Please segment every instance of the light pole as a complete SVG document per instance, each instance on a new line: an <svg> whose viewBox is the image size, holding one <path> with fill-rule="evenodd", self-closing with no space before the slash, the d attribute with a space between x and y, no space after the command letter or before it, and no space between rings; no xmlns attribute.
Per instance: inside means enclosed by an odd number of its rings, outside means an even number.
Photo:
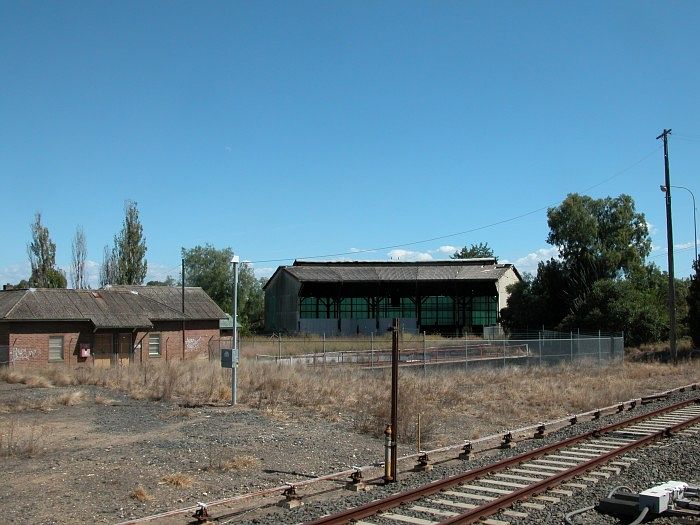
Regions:
<svg viewBox="0 0 700 525"><path fill-rule="evenodd" d="M694 194L689 188L682 186L671 185L672 188L678 188L683 189L689 192L691 196L693 204L693 211L694 233L695 257L694 261L698 261L698 251L697 230L696 213L697 209ZM666 186L662 185L661 187L661 191L666 192Z"/></svg>
<svg viewBox="0 0 700 525"><path fill-rule="evenodd" d="M232 405L236 405L237 399L237 368L238 358L237 333L237 297L238 275L238 264L240 260L239 256L234 255L230 261L233 266L234 276L232 307L232 319L233 323L232 342Z"/></svg>

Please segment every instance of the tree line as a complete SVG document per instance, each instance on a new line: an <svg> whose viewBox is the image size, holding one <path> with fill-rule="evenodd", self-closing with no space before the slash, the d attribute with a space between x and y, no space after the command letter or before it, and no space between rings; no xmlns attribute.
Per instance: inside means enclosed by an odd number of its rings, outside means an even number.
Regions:
<svg viewBox="0 0 700 525"><path fill-rule="evenodd" d="M644 215L636 211L633 199L627 195L598 199L574 193L567 196L561 204L546 211L549 230L547 242L558 249L559 256L539 263L535 275L525 274L522 281L511 286L507 307L500 312L502 325L510 333L544 328L562 331L579 329L597 331L624 331L627 344L633 346L666 340L669 332L668 305L668 274L647 259L651 252L651 240ZM127 201L122 229L114 238L113 247L105 246L99 274L99 285L142 285L147 272L146 244L136 202ZM185 286L200 286L227 313L231 312L233 280L232 248L219 249L206 244L181 251L185 269ZM67 287L66 275L55 263L56 246L38 212L30 227L32 240L27 247L31 270L29 278L20 282L17 287ZM265 279L257 279L250 264L242 263L239 268L238 311L243 333L263 331ZM700 346L700 260L693 263L694 273L688 279L675 279L679 335L691 336L696 347ZM85 273L87 246L82 226L78 226L72 243L71 284L78 289L89 287ZM488 243L478 243L454 252L452 258L496 257ZM148 281L149 285L177 286L182 283L169 275L164 281Z"/></svg>
<svg viewBox="0 0 700 525"><path fill-rule="evenodd" d="M99 286L120 285L143 285L146 276L148 265L146 258L147 247L136 201L126 201L122 229L114 237L112 246L104 246L103 259L99 269ZM181 248L185 271L185 286L200 286L229 315L232 309L233 269L229 262L234 254L231 248L217 249L209 244L188 249ZM51 239L48 228L42 223L41 212L37 212L30 228L31 240L26 247L31 268L30 276L16 284L14 288L66 288L68 283L65 272L56 266L56 245ZM264 323L264 288L265 280L256 278L251 265L243 262L239 268L238 307L240 324L242 333L252 333L262 330ZM78 226L72 241L72 258L69 272L72 288L79 289L91 288L86 277L87 243L82 226ZM168 275L164 281L149 281L146 285L180 286L183 282Z"/></svg>
<svg viewBox="0 0 700 525"><path fill-rule="evenodd" d="M525 274L523 281L511 286L507 307L501 311L501 321L506 331L513 332L547 328L561 331L582 330L624 331L626 344L631 346L667 340L669 333L669 301L668 274L647 259L651 252L651 240L644 215L636 211L633 199L627 195L597 199L575 193L569 194L559 206L548 209L547 220L550 231L546 241L558 249L559 257L540 262L535 275ZM694 275L686 279L675 279L676 305L679 335L691 336L696 347L700 346L700 304L699 261L694 261Z"/></svg>

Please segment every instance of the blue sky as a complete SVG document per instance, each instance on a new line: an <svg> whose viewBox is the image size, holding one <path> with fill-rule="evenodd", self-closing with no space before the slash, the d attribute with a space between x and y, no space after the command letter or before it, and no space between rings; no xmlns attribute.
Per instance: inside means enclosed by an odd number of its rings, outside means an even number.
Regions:
<svg viewBox="0 0 700 525"><path fill-rule="evenodd" d="M15 282L30 275L26 249L34 213L39 210L57 246L57 263L68 270L73 233L79 224L85 229L93 284L104 247L121 228L125 199L137 201L148 246L149 280L179 273L180 248L209 243L219 248L230 246L263 277L295 258L339 254L328 258L389 259L447 258L454 248L487 241L501 258L528 272L555 251L547 243L546 207L558 205L568 192L582 192L597 197L630 194L651 225L655 262L666 270L662 148L655 138L665 127L674 129L670 144L671 182L700 194L697 162L700 152L699 2L371 2L367 1L271 2L14 2L0 3L0 69L3 73L0 103L0 181L3 195L0 282ZM692 200L685 190L673 190L677 276L689 276L693 252Z"/></svg>

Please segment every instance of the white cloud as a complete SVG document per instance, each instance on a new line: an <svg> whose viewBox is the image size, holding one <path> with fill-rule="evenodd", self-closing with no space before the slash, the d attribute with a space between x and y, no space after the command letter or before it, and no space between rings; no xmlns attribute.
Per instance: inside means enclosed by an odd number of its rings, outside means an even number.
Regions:
<svg viewBox="0 0 700 525"><path fill-rule="evenodd" d="M432 255L428 252L420 252L398 249L394 249L387 254L391 260L408 261L426 261L433 260Z"/></svg>
<svg viewBox="0 0 700 525"><path fill-rule="evenodd" d="M151 281L164 281L169 276L173 277L177 281L180 279L181 267L174 267L158 263L153 263L149 261L146 276L144 283Z"/></svg>
<svg viewBox="0 0 700 525"><path fill-rule="evenodd" d="M453 254L458 250L456 247L448 245L443 245L445 246L440 246L436 251L440 253L452 255Z"/></svg>
<svg viewBox="0 0 700 525"><path fill-rule="evenodd" d="M680 244L675 244L673 249L677 250L688 249L695 246L695 243L691 241L691 242L684 243Z"/></svg>
<svg viewBox="0 0 700 525"><path fill-rule="evenodd" d="M258 279L261 278L269 278L273 274L276 269L277 268L267 267L258 268L253 266L253 270L255 275Z"/></svg>
<svg viewBox="0 0 700 525"><path fill-rule="evenodd" d="M31 268L28 262L21 263L15 263L0 269L0 284L16 284L23 279L29 279L31 272Z"/></svg>
<svg viewBox="0 0 700 525"><path fill-rule="evenodd" d="M523 257L517 259L514 264L521 274L525 272L535 273L539 262L547 260L553 257L558 259L559 251L555 246L550 248L542 248Z"/></svg>
<svg viewBox="0 0 700 525"><path fill-rule="evenodd" d="M662 249L662 247L657 245L652 244L651 251L653 252L658 251Z"/></svg>
<svg viewBox="0 0 700 525"><path fill-rule="evenodd" d="M650 235L655 235L659 231L657 227L651 223L647 221L646 224L648 231Z"/></svg>

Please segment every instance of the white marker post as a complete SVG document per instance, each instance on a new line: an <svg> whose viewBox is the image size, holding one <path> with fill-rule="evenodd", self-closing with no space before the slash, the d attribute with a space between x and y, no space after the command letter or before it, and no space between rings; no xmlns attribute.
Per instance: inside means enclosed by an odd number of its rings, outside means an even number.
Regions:
<svg viewBox="0 0 700 525"><path fill-rule="evenodd" d="M233 296L232 311L233 330L232 335L232 405L236 405L237 401L237 368L239 353L237 343L237 297L238 275L238 264L240 260L239 256L234 255L230 261L233 266L234 274Z"/></svg>

